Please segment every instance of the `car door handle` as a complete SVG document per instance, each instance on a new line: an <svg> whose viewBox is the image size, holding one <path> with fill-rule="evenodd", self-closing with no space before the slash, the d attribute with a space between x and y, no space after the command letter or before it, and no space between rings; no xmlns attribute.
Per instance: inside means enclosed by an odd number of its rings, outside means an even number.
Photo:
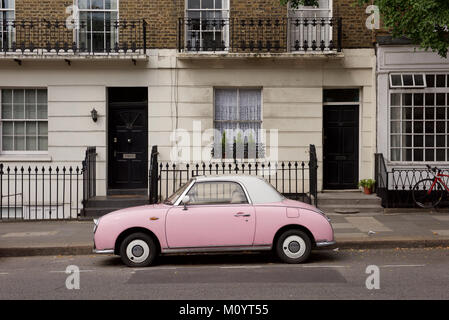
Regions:
<svg viewBox="0 0 449 320"><path fill-rule="evenodd" d="M251 214L246 214L242 212L240 212L236 214L233 216L238 217L249 217L250 215Z"/></svg>

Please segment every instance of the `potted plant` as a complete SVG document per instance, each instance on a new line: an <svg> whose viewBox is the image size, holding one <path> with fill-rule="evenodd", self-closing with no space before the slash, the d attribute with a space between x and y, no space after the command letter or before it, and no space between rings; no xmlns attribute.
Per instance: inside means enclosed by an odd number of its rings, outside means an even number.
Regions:
<svg viewBox="0 0 449 320"><path fill-rule="evenodd" d="M364 179L359 181L359 187L363 187L364 189L364 193L367 194L371 194L373 190L373 188L375 184L375 180L371 179Z"/></svg>

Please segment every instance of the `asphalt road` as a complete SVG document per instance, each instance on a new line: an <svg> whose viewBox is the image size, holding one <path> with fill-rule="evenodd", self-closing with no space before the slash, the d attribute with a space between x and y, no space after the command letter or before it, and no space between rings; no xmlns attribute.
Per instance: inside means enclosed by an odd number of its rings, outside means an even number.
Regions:
<svg viewBox="0 0 449 320"><path fill-rule="evenodd" d="M140 269L126 268L116 256L57 256L6 258L0 258L0 299L231 299L235 300L256 299L449 299L449 248L435 249L347 250L314 252L309 262L301 265L289 265L280 263L270 254L171 256L160 258L157 266ZM79 289L67 290L66 285L66 267L73 264L79 268ZM379 268L379 289L366 289L366 278L373 274L366 274L366 268L372 264ZM373 279L368 283L375 284Z"/></svg>

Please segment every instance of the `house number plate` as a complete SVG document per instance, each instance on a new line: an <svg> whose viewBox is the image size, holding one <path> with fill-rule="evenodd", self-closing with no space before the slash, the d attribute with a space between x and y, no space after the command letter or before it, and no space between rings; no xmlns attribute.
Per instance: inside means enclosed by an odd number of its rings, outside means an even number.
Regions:
<svg viewBox="0 0 449 320"><path fill-rule="evenodd" d="M136 154L123 154L123 159L136 159Z"/></svg>

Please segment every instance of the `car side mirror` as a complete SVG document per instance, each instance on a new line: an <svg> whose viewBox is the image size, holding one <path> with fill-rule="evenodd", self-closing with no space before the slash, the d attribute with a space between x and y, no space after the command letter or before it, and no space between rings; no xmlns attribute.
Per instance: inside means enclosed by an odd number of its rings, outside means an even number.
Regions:
<svg viewBox="0 0 449 320"><path fill-rule="evenodd" d="M190 201L190 197L188 195L184 196L184 197L181 202L184 206L184 209L182 210L187 210L187 205Z"/></svg>

